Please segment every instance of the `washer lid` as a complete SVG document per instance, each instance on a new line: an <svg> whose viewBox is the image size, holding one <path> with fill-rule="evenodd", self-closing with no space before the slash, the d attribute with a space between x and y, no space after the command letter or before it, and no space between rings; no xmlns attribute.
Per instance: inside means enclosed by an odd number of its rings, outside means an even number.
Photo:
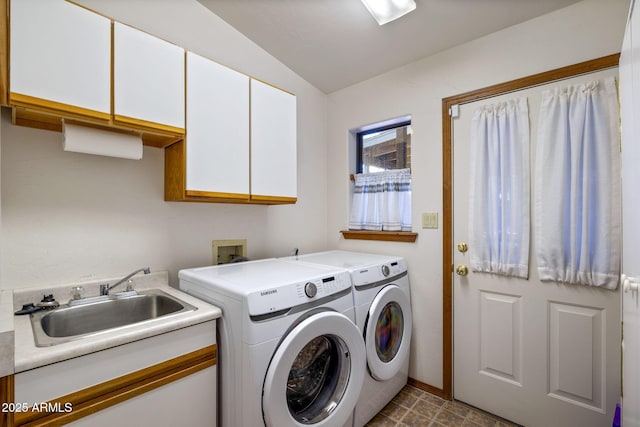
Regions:
<svg viewBox="0 0 640 427"><path fill-rule="evenodd" d="M384 287L375 297L369 309L364 333L365 341L367 364L372 377L381 381L390 379L399 372L409 353L412 328L412 315L409 298L397 285L392 284Z"/></svg>
<svg viewBox="0 0 640 427"><path fill-rule="evenodd" d="M267 290L282 286L324 278L341 273L349 273L345 270L340 268L314 264L294 263L279 259L265 259L246 262L203 267L181 270L178 278L210 286L217 291L237 297L245 296L251 293Z"/></svg>
<svg viewBox="0 0 640 427"><path fill-rule="evenodd" d="M344 425L352 414L361 390L365 373L365 354L364 343L356 326L343 314L331 311L321 311L307 318L294 327L285 337L276 350L268 368L263 387L262 409L267 427L300 426L332 427Z"/></svg>
<svg viewBox="0 0 640 427"><path fill-rule="evenodd" d="M353 284L355 287L377 283L389 278L397 277L407 272L407 264L405 259L401 257L348 251L334 250L330 251L293 256L286 258L288 260L304 263L344 268L352 273Z"/></svg>
<svg viewBox="0 0 640 427"><path fill-rule="evenodd" d="M378 266L387 263L398 261L400 257L366 253L337 250L306 254L289 257L288 259L296 260L313 263L344 268L350 270L354 270L362 268Z"/></svg>

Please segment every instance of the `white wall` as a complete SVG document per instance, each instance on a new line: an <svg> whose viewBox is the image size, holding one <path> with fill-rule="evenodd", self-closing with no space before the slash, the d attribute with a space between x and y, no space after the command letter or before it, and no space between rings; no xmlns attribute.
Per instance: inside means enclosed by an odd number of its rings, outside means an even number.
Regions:
<svg viewBox="0 0 640 427"><path fill-rule="evenodd" d="M147 147L140 162L62 152L60 134L11 126L7 109L0 124L2 205L0 287L9 288L71 282L96 277L115 276L149 264L153 270L169 269L173 282L179 269L209 263L211 239L248 238L250 258L285 255L295 246L305 252L336 248L405 255L410 266L414 315L414 335L410 376L435 386L442 387L442 230L420 230L416 244L342 240L339 230L347 227L349 198L348 129L407 114L413 114L414 224L419 224L421 212L438 211L442 222L441 98L619 51L628 7L628 0L588 0L425 59L335 93L327 97L194 0L170 1L135 0L131 1L78 0L83 5L297 94L298 104L298 178L299 200L296 205L275 207L169 203L163 201L163 151Z"/></svg>
<svg viewBox="0 0 640 427"><path fill-rule="evenodd" d="M136 268L148 265L154 270L169 270L172 283L176 283L177 271L182 268L209 264L211 259L211 239L248 238L248 257L253 258L288 255L294 246L315 250L326 249L326 179L327 161L326 146L327 96L308 83L194 0L170 1L135 0L131 1L84 0L77 2L117 20L133 26L296 94L298 105L298 203L290 206L251 206L163 202L164 160L163 150L145 147L143 161L134 161L62 152L61 134L11 126L9 110L4 109L0 136L2 143L2 208L0 288L17 288L59 283L124 274Z"/></svg>
<svg viewBox="0 0 640 427"><path fill-rule="evenodd" d="M629 4L628 0L586 0L566 8L446 51L337 92L330 95L328 137L329 162L328 183L330 190L328 201L330 206L328 236L330 246L343 249L395 254L406 257L409 266L414 312L414 337L412 341L410 376L437 387L442 387L442 230L420 229L422 212L437 211L442 224L442 143L441 102L443 98L567 65L619 52L621 45ZM349 129L411 113L414 133L412 138L413 212L414 231L420 232L416 243L395 243L343 240L337 231L347 227L350 195L348 175L354 168L349 160Z"/></svg>

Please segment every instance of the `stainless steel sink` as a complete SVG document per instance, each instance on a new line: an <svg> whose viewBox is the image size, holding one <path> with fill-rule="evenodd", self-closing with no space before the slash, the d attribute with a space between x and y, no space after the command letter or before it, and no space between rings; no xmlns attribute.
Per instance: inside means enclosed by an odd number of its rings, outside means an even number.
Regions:
<svg viewBox="0 0 640 427"><path fill-rule="evenodd" d="M113 295L97 298L88 302L75 305L62 305L55 310L37 312L31 315L31 322L37 347L54 345L112 330L156 319L189 311L193 311L197 308L158 289L151 289L138 292L134 295Z"/></svg>

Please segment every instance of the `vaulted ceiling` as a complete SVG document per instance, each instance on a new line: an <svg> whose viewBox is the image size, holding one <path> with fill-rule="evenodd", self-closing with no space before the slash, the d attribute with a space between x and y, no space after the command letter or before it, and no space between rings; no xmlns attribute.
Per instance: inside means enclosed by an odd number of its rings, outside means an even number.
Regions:
<svg viewBox="0 0 640 427"><path fill-rule="evenodd" d="M578 0L416 0L416 10L397 20L382 26L378 25L360 0L197 0L205 6L326 94L332 92L441 51L578 2Z"/></svg>

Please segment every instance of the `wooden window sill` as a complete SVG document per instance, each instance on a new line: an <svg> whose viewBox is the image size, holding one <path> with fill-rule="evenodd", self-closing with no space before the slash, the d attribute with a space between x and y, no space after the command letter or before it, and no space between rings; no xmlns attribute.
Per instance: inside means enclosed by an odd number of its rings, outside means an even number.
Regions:
<svg viewBox="0 0 640 427"><path fill-rule="evenodd" d="M415 242L417 238L418 234L413 232L402 232L380 231L347 230L342 230L340 231L345 239L372 240L385 241L408 242Z"/></svg>

